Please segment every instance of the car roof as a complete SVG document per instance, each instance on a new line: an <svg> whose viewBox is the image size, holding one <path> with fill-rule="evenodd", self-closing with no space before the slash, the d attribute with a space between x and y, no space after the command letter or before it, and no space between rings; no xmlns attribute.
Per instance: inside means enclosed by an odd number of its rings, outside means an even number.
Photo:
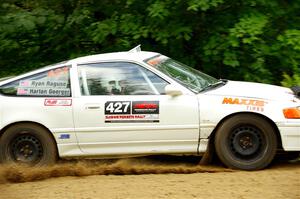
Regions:
<svg viewBox="0 0 300 199"><path fill-rule="evenodd" d="M75 62L79 64L84 63L94 62L98 61L102 61L121 60L140 61L142 61L148 58L158 55L158 53L153 52L141 51L139 52L121 52L109 53L92 55L76 58L68 61L66 64L74 63Z"/></svg>
<svg viewBox="0 0 300 199"><path fill-rule="evenodd" d="M21 78L39 73L45 71L57 68L64 66L69 66L73 64L80 64L97 62L114 61L142 61L149 58L160 54L155 52L141 51L128 51L126 52L120 52L108 53L92 55L80 57L73 59L46 66L42 68L37 69L9 79L1 81L0 84L1 85L5 84L9 82L14 81Z"/></svg>

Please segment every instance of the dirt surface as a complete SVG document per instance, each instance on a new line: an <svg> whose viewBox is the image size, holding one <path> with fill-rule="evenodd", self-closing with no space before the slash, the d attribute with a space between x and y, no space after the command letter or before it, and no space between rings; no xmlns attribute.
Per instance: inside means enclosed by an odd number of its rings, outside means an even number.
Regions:
<svg viewBox="0 0 300 199"><path fill-rule="evenodd" d="M217 165L211 166L197 166L197 161L195 158L169 157L151 157L147 158L142 158L102 161L74 161L61 163L51 167L41 168L32 168L17 166L0 166L0 198L6 199L31 198L118 198L213 198L239 198L244 199L248 198L263 199L271 198L300 199L300 161L288 162L278 161L272 164L270 168L260 171L247 172L243 171L233 171Z"/></svg>

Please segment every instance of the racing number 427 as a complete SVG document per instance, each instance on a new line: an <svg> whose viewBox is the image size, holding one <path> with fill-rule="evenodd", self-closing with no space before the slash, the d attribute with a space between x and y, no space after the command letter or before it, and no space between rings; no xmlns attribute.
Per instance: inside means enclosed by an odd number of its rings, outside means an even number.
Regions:
<svg viewBox="0 0 300 199"><path fill-rule="evenodd" d="M109 101L105 103L105 114L130 114L131 108L131 102L129 101Z"/></svg>

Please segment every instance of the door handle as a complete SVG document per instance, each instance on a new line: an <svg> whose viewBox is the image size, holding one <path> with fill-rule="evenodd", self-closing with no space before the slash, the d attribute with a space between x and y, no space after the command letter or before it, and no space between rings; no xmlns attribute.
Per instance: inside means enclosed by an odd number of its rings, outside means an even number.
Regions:
<svg viewBox="0 0 300 199"><path fill-rule="evenodd" d="M95 110L100 109L100 105L98 104L88 104L84 107L87 109L91 110Z"/></svg>
<svg viewBox="0 0 300 199"><path fill-rule="evenodd" d="M86 109L95 110L96 109L100 109L100 107L98 106L87 106Z"/></svg>

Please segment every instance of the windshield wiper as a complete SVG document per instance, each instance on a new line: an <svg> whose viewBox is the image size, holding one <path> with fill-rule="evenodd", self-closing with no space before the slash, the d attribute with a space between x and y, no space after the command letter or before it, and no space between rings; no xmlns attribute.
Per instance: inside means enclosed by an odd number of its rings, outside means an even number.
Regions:
<svg viewBox="0 0 300 199"><path fill-rule="evenodd" d="M209 84L200 91L200 92L209 90L217 87L222 86L226 84L228 80L222 79L220 79L220 81L210 84Z"/></svg>

